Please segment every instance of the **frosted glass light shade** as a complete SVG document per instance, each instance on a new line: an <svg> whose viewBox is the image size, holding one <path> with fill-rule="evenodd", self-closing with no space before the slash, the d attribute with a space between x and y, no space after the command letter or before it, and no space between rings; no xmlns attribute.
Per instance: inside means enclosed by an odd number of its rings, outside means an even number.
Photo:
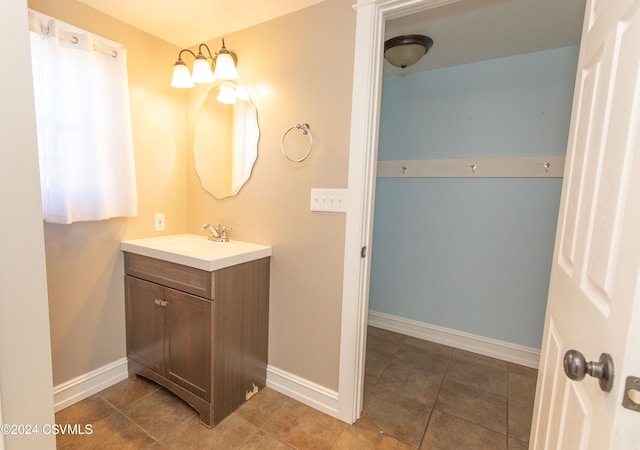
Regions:
<svg viewBox="0 0 640 450"><path fill-rule="evenodd" d="M188 68L182 60L178 60L174 66L173 75L171 83L171 87L182 88L189 88L194 87L194 83L192 79Z"/></svg>
<svg viewBox="0 0 640 450"><path fill-rule="evenodd" d="M424 47L420 45L408 44L410 45L403 45L391 48L385 52L385 57L388 62L397 67L401 67L402 68L410 66L414 64L426 53Z"/></svg>
<svg viewBox="0 0 640 450"><path fill-rule="evenodd" d="M237 99L245 101L249 101L250 99L250 94L247 88L243 86L239 85L237 85L235 89L235 95Z"/></svg>
<svg viewBox="0 0 640 450"><path fill-rule="evenodd" d="M193 67L193 71L192 78L193 82L198 83L211 83L215 81L215 78L211 69L209 62L204 55L200 54L196 57Z"/></svg>
<svg viewBox="0 0 640 450"><path fill-rule="evenodd" d="M426 54L433 44L433 40L427 36L419 35L408 35L404 36L399 36L385 41L384 52L385 59L391 64L396 67L405 68L416 63Z"/></svg>
<svg viewBox="0 0 640 450"><path fill-rule="evenodd" d="M233 104L237 103L237 99L235 91L235 87L230 83L225 83L220 87L220 91L216 99L220 102L226 104Z"/></svg>
<svg viewBox="0 0 640 450"><path fill-rule="evenodd" d="M216 58L216 62L215 71L213 75L216 79L226 80L237 79L239 76L232 57L229 53L224 52L220 52Z"/></svg>

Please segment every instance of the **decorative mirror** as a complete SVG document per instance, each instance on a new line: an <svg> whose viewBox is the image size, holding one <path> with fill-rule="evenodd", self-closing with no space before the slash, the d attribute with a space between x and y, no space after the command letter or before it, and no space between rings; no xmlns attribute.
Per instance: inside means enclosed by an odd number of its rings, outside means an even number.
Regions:
<svg viewBox="0 0 640 450"><path fill-rule="evenodd" d="M236 195L250 177L253 166L257 158L257 146L259 135L259 131L257 119L257 110L248 95L246 100L238 98L236 104L225 104L217 100L218 88L212 88L200 107L195 123L193 149L195 168L203 188L217 198L221 199Z"/></svg>

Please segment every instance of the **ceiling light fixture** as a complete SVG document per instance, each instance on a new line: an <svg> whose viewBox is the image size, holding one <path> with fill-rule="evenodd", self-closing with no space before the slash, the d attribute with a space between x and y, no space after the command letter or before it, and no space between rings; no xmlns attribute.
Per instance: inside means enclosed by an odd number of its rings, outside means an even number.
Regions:
<svg viewBox="0 0 640 450"><path fill-rule="evenodd" d="M403 69L416 63L429 51L433 44L433 40L427 36L421 35L402 35L386 40L384 46L384 57L392 65Z"/></svg>
<svg viewBox="0 0 640 450"><path fill-rule="evenodd" d="M236 68L237 60L235 53L230 52L226 49L224 39L222 41L222 47L218 53L212 54L208 46L203 43L199 45L197 55L192 51L188 49L184 49L179 52L178 60L175 62L171 84L172 87L181 88L190 88L195 86L195 83L213 83L216 79L225 80L237 79L239 75ZM187 66L182 58L184 52L190 53L195 59L192 73L190 73ZM208 56L202 53L203 46L207 50Z"/></svg>

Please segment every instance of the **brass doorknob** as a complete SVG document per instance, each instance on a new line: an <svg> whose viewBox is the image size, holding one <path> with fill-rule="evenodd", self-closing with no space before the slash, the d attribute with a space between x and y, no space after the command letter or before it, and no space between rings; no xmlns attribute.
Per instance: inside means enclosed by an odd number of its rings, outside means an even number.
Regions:
<svg viewBox="0 0 640 450"><path fill-rule="evenodd" d="M565 353L563 360L564 371L568 378L577 381L583 380L586 374L599 379L600 388L605 392L610 392L613 386L614 370L614 366L613 361L610 355L606 353L602 353L598 362L587 362L583 354L576 350L570 350Z"/></svg>

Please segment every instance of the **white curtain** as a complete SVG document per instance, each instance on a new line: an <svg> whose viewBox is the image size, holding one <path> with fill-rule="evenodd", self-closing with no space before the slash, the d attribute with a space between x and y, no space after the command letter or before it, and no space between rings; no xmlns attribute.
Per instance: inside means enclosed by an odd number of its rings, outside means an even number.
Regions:
<svg viewBox="0 0 640 450"><path fill-rule="evenodd" d="M113 43L30 10L31 45L43 206L45 221L56 223L70 223L78 221L104 220L112 217L133 216L137 215L137 200L125 49Z"/></svg>

